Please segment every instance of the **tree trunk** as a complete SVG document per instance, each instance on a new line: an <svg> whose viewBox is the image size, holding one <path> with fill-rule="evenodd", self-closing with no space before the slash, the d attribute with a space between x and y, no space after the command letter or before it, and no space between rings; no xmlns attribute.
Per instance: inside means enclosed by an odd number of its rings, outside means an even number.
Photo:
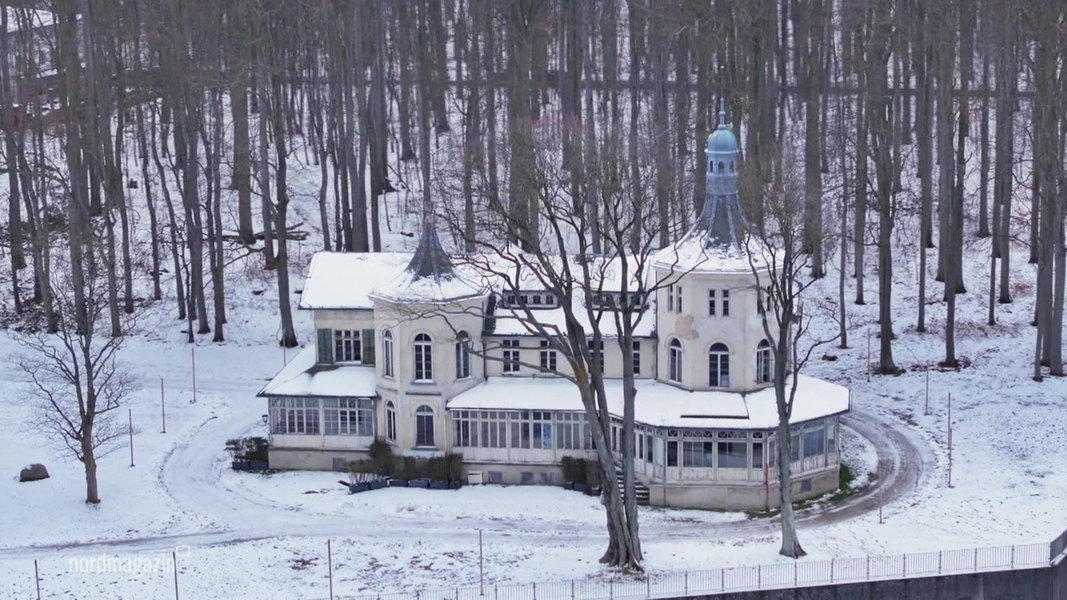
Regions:
<svg viewBox="0 0 1067 600"><path fill-rule="evenodd" d="M247 75L243 66L237 66L230 87L231 112L233 121L233 180L237 193L238 215L238 239L247 246L255 242L253 227L251 187L251 153L249 123Z"/></svg>

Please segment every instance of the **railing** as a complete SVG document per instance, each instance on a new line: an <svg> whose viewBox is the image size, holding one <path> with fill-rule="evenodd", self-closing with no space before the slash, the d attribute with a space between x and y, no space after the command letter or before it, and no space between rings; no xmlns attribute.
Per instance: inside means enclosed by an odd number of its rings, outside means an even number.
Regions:
<svg viewBox="0 0 1067 600"><path fill-rule="evenodd" d="M336 597L346 600L482 600L609 600L671 598L695 594L772 590L833 584L893 580L1047 567L1051 557L1057 557L1067 543L1067 531L1051 543L1044 543L856 558L837 558L820 561L800 561L767 565L747 566L687 572L650 574L643 579L626 579L615 581L579 581L475 586L447 589L394 592Z"/></svg>
<svg viewBox="0 0 1067 600"><path fill-rule="evenodd" d="M1061 559L1066 551L1067 553L1067 530L1066 530L1050 543L1050 561L1054 563L1059 559Z"/></svg>

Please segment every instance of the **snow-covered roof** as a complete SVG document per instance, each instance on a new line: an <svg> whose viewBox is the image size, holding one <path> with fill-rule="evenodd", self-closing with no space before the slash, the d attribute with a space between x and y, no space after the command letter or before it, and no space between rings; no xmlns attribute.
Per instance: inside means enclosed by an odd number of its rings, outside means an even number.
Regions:
<svg viewBox="0 0 1067 600"><path fill-rule="evenodd" d="M768 388L745 394L717 391L689 391L650 379L635 380L635 420L644 424L663 427L736 429L769 429L777 426L778 420L774 389ZM584 411L576 385L563 378L508 377L491 377L484 383L455 397L448 402L448 409ZM846 412L850 409L848 388L807 376L799 375L796 397L790 422L794 424ZM622 379L605 380L609 409L613 415L621 417L623 409Z"/></svg>
<svg viewBox="0 0 1067 600"><path fill-rule="evenodd" d="M358 253L318 252L313 256L299 305L303 309L371 309L374 305L369 297L372 291L403 273L411 259L412 253Z"/></svg>
<svg viewBox="0 0 1067 600"><path fill-rule="evenodd" d="M496 335L535 335L524 323L530 322L521 308L497 308L495 326L492 333ZM563 308L552 308L550 309L531 309L532 317L547 328L554 326L563 333L567 330ZM655 331L654 301L650 299L641 320L634 329L634 335L638 337L651 337ZM600 319L600 330L603 337L611 338L618 337L614 316L608 311L604 311ZM584 306L575 306L575 317L588 334L592 331L587 312ZM575 299L576 304L583 301Z"/></svg>
<svg viewBox="0 0 1067 600"><path fill-rule="evenodd" d="M22 26L28 17L29 28L45 27L50 26L54 23L53 13L49 10L31 9L8 6L3 9L7 14L7 33L13 33L22 30Z"/></svg>
<svg viewBox="0 0 1067 600"><path fill-rule="evenodd" d="M376 395L376 374L375 367L371 365L316 365L316 348L310 347L301 352L284 367L258 394L258 396L326 396L349 397L372 397Z"/></svg>
<svg viewBox="0 0 1067 600"><path fill-rule="evenodd" d="M376 286L369 295L371 299L376 297L396 302L409 302L438 303L486 296L489 292L487 286L480 286L455 271L439 276L420 276L409 270L404 270L390 280Z"/></svg>
<svg viewBox="0 0 1067 600"><path fill-rule="evenodd" d="M759 269L767 266L761 252L753 252L750 263L749 252L745 249L730 245L706 247L701 237L687 237L657 252L653 261L655 266L671 270L675 273L737 273L750 274L754 265Z"/></svg>

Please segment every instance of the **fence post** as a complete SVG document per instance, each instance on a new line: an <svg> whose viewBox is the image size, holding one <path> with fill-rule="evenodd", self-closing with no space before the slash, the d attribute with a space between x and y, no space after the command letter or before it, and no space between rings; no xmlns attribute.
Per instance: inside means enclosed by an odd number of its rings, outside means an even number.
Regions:
<svg viewBox="0 0 1067 600"><path fill-rule="evenodd" d="M172 563L174 584L175 600L179 600L178 574L177 564L176 551L172 551Z"/></svg>
<svg viewBox="0 0 1067 600"><path fill-rule="evenodd" d="M725 569L720 567L721 591L725 591Z"/></svg>
<svg viewBox="0 0 1067 600"><path fill-rule="evenodd" d="M798 582L798 563L794 561L794 587L796 587Z"/></svg>
<svg viewBox="0 0 1067 600"><path fill-rule="evenodd" d="M762 565L758 565L757 572L757 589L762 589Z"/></svg>
<svg viewBox="0 0 1067 600"><path fill-rule="evenodd" d="M575 582L572 578L571 583L571 600L575 600L576 596L575 595Z"/></svg>
<svg viewBox="0 0 1067 600"><path fill-rule="evenodd" d="M973 551L974 560L973 561L973 566L974 572L978 572L978 548L974 548Z"/></svg>
<svg viewBox="0 0 1067 600"><path fill-rule="evenodd" d="M866 575L865 580L869 581L870 579L870 556L869 554L866 558Z"/></svg>
<svg viewBox="0 0 1067 600"><path fill-rule="evenodd" d="M35 578L36 592L37 596L37 600L41 600L41 595L40 582L38 561L36 558L34 561Z"/></svg>
<svg viewBox="0 0 1067 600"><path fill-rule="evenodd" d="M1015 566L1015 545L1011 545L1011 561L1010 565L1013 570Z"/></svg>
<svg viewBox="0 0 1067 600"><path fill-rule="evenodd" d="M833 583L834 579L835 556L831 558L830 573L830 582Z"/></svg>
<svg viewBox="0 0 1067 600"><path fill-rule="evenodd" d="M905 555L902 555L902 577L906 577L907 571L907 554L903 554Z"/></svg>
<svg viewBox="0 0 1067 600"><path fill-rule="evenodd" d="M537 600L537 586L536 582L533 582L532 585L533 596L533 600Z"/></svg>
<svg viewBox="0 0 1067 600"><path fill-rule="evenodd" d="M649 574L647 577L646 575L646 596L651 596L651 578Z"/></svg>
<svg viewBox="0 0 1067 600"><path fill-rule="evenodd" d="M689 591L688 580L688 571L684 573L684 591L687 595Z"/></svg>
<svg viewBox="0 0 1067 600"><path fill-rule="evenodd" d="M328 574L330 599L332 600L334 597L333 578L332 563L332 552L331 541L329 538L327 542Z"/></svg>
<svg viewBox="0 0 1067 600"><path fill-rule="evenodd" d="M940 575L942 572L942 565L943 551L939 550L938 557L938 574Z"/></svg>
<svg viewBox="0 0 1067 600"><path fill-rule="evenodd" d="M612 599L614 598L613 591L613 581L609 580L609 598Z"/></svg>

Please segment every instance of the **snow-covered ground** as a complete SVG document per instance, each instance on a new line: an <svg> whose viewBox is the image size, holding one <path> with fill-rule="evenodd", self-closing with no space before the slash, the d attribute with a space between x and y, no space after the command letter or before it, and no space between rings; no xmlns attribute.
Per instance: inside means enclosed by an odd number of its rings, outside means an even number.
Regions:
<svg viewBox="0 0 1067 600"><path fill-rule="evenodd" d="M326 597L326 542L331 539L336 592L343 594L473 584L478 582L478 529L483 532L486 581L496 583L613 577L596 562L604 546L603 511L594 499L556 488L491 486L450 491L387 489L351 496L335 481L345 476L335 473L244 474L227 470L226 438L262 430L264 403L254 395L288 356L273 344L277 334L270 290L259 296L246 293L258 285L253 281L235 291L226 344L200 343L196 348L196 400L193 404L192 351L169 313L151 307L121 356L143 385L130 401L135 423L133 468L125 441L101 459L101 505L85 506L81 466L48 446L39 433L25 426L35 408L24 375L13 365L22 349L4 335L0 349L8 368L0 389L0 431L4 432L0 487L6 534L0 541L0 597L32 597L36 560L45 597L166 597L174 592L170 552L176 552L182 597L212 597L224 588L232 598ZM920 439L924 470L914 489L885 505L881 524L876 510L825 525L814 519L801 526L801 538L812 559L1047 541L1067 527L1067 476L1061 468L1067 453L1060 441L1067 426L1062 379L1033 382L1028 378L1031 341L1029 291L1021 285L1014 305L998 306L1001 325L984 326L982 261L974 260L961 315L959 349L972 363L960 372L929 371L930 414L924 414L926 367L934 367L942 352L937 291L928 297L932 333L918 334L909 325L915 305L914 290L899 285L896 360L907 371L899 377L866 377L866 336L874 327L875 306L850 307L852 349L826 349L837 361L814 360L808 372L852 387L855 406ZM775 522L739 514L650 509L643 512L642 533L648 568L652 573L779 561ZM862 482L876 461L870 444L846 434L843 451ZM53 477L40 483L18 483L17 472L25 463L40 461L48 465ZM948 486L947 396L953 394L953 486ZM161 433L160 379L166 401L167 433ZM298 327L308 337L307 315L299 313ZM1024 281L1031 266L1018 266ZM824 284L831 295L835 275Z"/></svg>
<svg viewBox="0 0 1067 600"><path fill-rule="evenodd" d="M276 293L272 278L248 261L232 266L225 344L200 340L194 350L184 342L183 323L174 320L173 299L146 308L120 356L142 386L128 401L134 420L134 467L125 439L100 460L101 505L85 506L81 465L55 449L29 424L36 409L25 374L16 365L23 350L8 333L0 333L0 506L4 535L0 539L0 597L35 598L35 560L44 598L173 598L176 571L182 598L319 598L327 596L327 540L330 544L336 594L463 586L478 583L480 530L487 583L616 578L596 562L605 545L603 512L596 500L557 488L488 486L451 491L388 489L351 496L336 483L340 473L282 473L269 476L229 472L225 439L261 430L266 404L254 394L296 351L277 348ZM967 294L960 299L957 343L970 365L958 372L935 369L943 354L944 307L937 284L926 293L929 333L915 332L915 256L898 256L894 295L896 362L906 370L901 376L866 376L868 334L877 359L875 278L868 279L868 306L848 305L850 349L825 348L836 360L814 359L805 372L851 387L857 415L912 439L918 448L908 457L915 485L879 503L876 490L855 514L823 519L808 513L799 532L809 560L1048 541L1067 528L1066 387L1063 380L1031 381L1033 267L1015 257L1015 304L997 306L999 325L985 326L988 241L967 242ZM650 573L779 562L776 522L733 513L650 509L642 511L642 543ZM307 242L293 243L293 289L297 291L316 243L313 169L294 170L294 221L313 233ZM397 193L386 208L395 228L385 235L388 249L410 249L407 197ZM846 459L863 485L876 467L873 447L850 434L842 437ZM42 482L18 483L18 469L31 462L45 462L53 476ZM837 273L832 270L813 290L813 298L836 299ZM952 393L952 486L949 481L947 398ZM301 339L312 341L309 314L296 314ZM161 381L167 432L162 434ZM929 378L929 412L925 411L927 374ZM899 248L915 248L903 238Z"/></svg>

